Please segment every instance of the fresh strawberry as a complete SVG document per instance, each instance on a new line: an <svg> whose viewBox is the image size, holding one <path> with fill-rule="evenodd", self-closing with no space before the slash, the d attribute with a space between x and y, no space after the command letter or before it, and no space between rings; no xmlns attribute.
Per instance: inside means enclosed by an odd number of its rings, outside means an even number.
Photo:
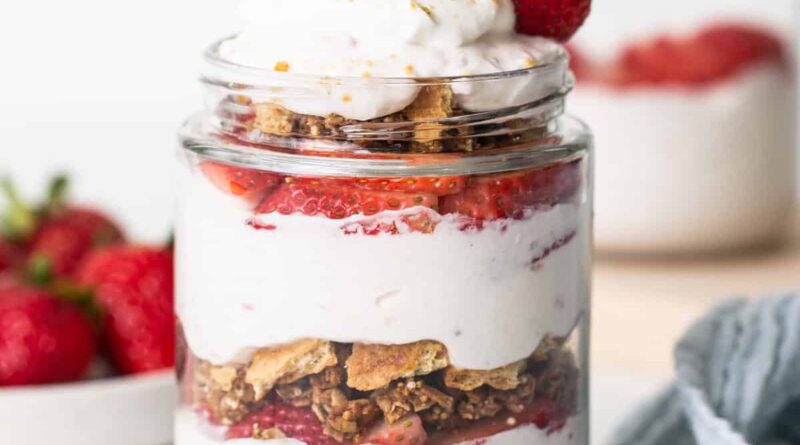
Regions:
<svg viewBox="0 0 800 445"><path fill-rule="evenodd" d="M125 238L118 226L105 215L92 209L71 208L55 212L43 221L32 237L29 254L32 267L36 269L46 264L54 275L60 277L68 277L74 272L88 253L95 249L121 242Z"/></svg>
<svg viewBox="0 0 800 445"><path fill-rule="evenodd" d="M517 17L516 27L518 32L525 34L552 38L563 42L570 39L584 23L591 10L591 0L513 0Z"/></svg>
<svg viewBox="0 0 800 445"><path fill-rule="evenodd" d="M175 356L175 328L173 312L174 287L173 257L169 251L159 248L139 246L120 245L101 250L92 254L82 266L77 276L79 284L94 288L97 302L104 314L103 327L111 357L119 369L125 373L142 373L174 366Z"/></svg>
<svg viewBox="0 0 800 445"><path fill-rule="evenodd" d="M297 183L291 182L282 185L264 200L258 208L256 212L264 214L277 212L285 215L300 213L310 216L322 216L332 219L342 219L355 215L371 216L387 210L401 210L418 206L436 209L438 204L437 197L431 194L423 193L409 193L360 190L354 187L329 186L312 182L300 181Z"/></svg>
<svg viewBox="0 0 800 445"><path fill-rule="evenodd" d="M28 257L28 265L36 280L44 281L54 277L69 278L85 256L93 249L123 241L124 236L119 226L103 213L93 209L68 206L65 202L67 182L65 177L57 177L51 184L47 202L37 208L33 208L21 200L8 180L3 184L7 197L9 208L4 217L4 232L16 245L24 246Z"/></svg>
<svg viewBox="0 0 800 445"><path fill-rule="evenodd" d="M4 238L0 238L0 274L14 268L18 264L20 256L19 249L12 243Z"/></svg>
<svg viewBox="0 0 800 445"><path fill-rule="evenodd" d="M668 84L701 85L727 78L736 74L748 67L760 62L770 61L784 67L786 63L786 52L780 40L768 32L749 25L733 24L716 24L702 30L695 35L684 37L662 36L647 41L639 42L624 49L616 66L611 70L610 81L619 85L656 84Z"/></svg>
<svg viewBox="0 0 800 445"><path fill-rule="evenodd" d="M258 411L251 413L239 423L229 428L226 434L226 440L254 438L258 432L264 432L270 430L274 433L279 432L289 438L298 440L308 445L339 445L337 441L323 434L323 426L311 409L305 408L298 408L280 401L271 401Z"/></svg>
<svg viewBox="0 0 800 445"><path fill-rule="evenodd" d="M272 173L249 169L241 168L219 163L206 161L201 163L200 167L203 172L216 187L222 191L228 194L239 197L247 203L251 205L257 205L266 195L270 191L276 187L281 181L281 176Z"/></svg>
<svg viewBox="0 0 800 445"><path fill-rule="evenodd" d="M384 422L382 422L366 435L365 443L373 445L425 445L428 439L428 436L418 415L413 414L402 419L391 425Z"/></svg>
<svg viewBox="0 0 800 445"><path fill-rule="evenodd" d="M479 227L481 221L509 218L519 219L523 217L525 210L538 206L554 204L574 194L579 186L579 165L573 162L539 169L473 177L464 192L442 198L440 206L443 214L459 214L474 219Z"/></svg>
<svg viewBox="0 0 800 445"><path fill-rule="evenodd" d="M85 375L95 354L94 333L90 321L77 309L67 302L60 300L41 290L14 286L0 289L0 386L32 385L65 382L77 380Z"/></svg>
<svg viewBox="0 0 800 445"><path fill-rule="evenodd" d="M315 178L292 178L291 181L295 184L303 184L311 186L327 186L350 187L363 190L411 193L423 193L438 196L444 196L459 193L464 190L469 177L463 176L454 176L450 177L409 177L387 178L335 178L331 177Z"/></svg>

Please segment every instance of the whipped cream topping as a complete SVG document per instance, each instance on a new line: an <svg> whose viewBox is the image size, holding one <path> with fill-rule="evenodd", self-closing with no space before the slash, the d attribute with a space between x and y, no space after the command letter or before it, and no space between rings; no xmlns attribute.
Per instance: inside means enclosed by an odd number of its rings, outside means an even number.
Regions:
<svg viewBox="0 0 800 445"><path fill-rule="evenodd" d="M240 15L246 27L240 34L222 43L217 49L219 58L240 65L278 72L319 76L361 78L410 78L457 77L513 71L553 62L561 52L557 42L515 33L515 11L510 0L244 0L240 3ZM419 89L413 84L387 85L380 82L342 85L336 82L323 82L312 86L304 85L302 91L265 97L266 101L276 102L297 113L323 116L332 113L359 120L367 120L400 111L413 101ZM469 111L486 111L527 103L547 95L564 84L564 69L541 75L527 75L482 82L460 82L453 85L460 106ZM258 83L258 79L237 79L252 83Z"/></svg>
<svg viewBox="0 0 800 445"><path fill-rule="evenodd" d="M237 207L237 200L215 189L205 178L184 172L178 239L178 312L189 347L195 355L216 364L248 361L255 349L307 338L386 344L402 344L431 339L446 344L453 366L469 369L495 369L525 358L535 350L545 335L567 336L588 310L589 203L566 203L538 212L523 220L490 222L480 231L462 231L455 215L444 216L432 234L408 233L401 235L346 235L341 228L349 222L299 215L258 215L259 226L274 226L276 230L256 230L245 223L253 215ZM566 240L570 240L547 255L549 248Z"/></svg>

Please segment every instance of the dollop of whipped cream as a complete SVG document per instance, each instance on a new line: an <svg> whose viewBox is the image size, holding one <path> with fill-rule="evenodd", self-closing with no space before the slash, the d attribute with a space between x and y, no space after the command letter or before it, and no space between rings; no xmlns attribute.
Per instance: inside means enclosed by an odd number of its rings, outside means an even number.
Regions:
<svg viewBox="0 0 800 445"><path fill-rule="evenodd" d="M514 31L516 16L510 0L243 0L238 11L246 26L240 34L223 42L217 49L217 57L234 64L279 72L317 76L321 78L411 78L456 77L505 72L528 68L550 62L558 56L560 49L558 43L545 39L518 34ZM388 82L376 81L356 82L326 81L267 98L297 113L323 116L334 113L355 120L367 120L398 112L414 101L420 87L413 82ZM468 111L487 111L527 103L550 93L563 84L564 71L545 76L518 76L488 81L463 81L452 84L458 104Z"/></svg>

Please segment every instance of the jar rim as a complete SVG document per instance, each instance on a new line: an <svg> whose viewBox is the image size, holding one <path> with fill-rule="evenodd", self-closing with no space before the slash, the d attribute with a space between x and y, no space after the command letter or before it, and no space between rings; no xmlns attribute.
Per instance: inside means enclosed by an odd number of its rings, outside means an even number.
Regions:
<svg viewBox="0 0 800 445"><path fill-rule="evenodd" d="M198 113L185 122L179 133L182 154L200 157L204 160L223 163L243 168L297 175L358 177L405 176L443 176L496 173L572 161L586 156L592 148L592 135L586 124L573 116L565 115L557 119L555 132L559 137L534 144L524 143L518 146L466 153L395 153L345 152L340 154L300 153L290 150L281 150L237 140L225 140L225 136L214 132L213 128L208 128L209 121L206 113Z"/></svg>
<svg viewBox="0 0 800 445"><path fill-rule="evenodd" d="M567 50L561 45L554 42L555 53L551 60L531 67L507 71L500 71L489 73L452 76L398 77L390 77L374 76L370 77L356 76L339 76L281 72L266 68L240 64L226 59L219 56L219 48L226 42L236 38L236 33L218 40L210 45L204 53L204 59L209 70L201 76L201 81L215 85L226 84L232 84L214 72L220 70L234 77L241 76L250 79L260 79L267 82L282 81L290 80L296 82L321 83L330 83L365 86L379 84L383 86L426 86L447 85L517 78L517 77L545 75L557 70L563 70L569 64L570 56ZM565 84L570 81L565 78Z"/></svg>

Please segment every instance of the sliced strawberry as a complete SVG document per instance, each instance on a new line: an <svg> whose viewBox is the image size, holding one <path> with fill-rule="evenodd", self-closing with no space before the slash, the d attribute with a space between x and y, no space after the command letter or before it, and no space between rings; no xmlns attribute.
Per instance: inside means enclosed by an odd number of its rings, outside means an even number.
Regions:
<svg viewBox="0 0 800 445"><path fill-rule="evenodd" d="M342 219L355 215L372 216L384 211L393 211L406 209L419 206L435 209L438 204L437 196L425 193L413 193L391 192L361 190L353 187L330 186L314 182L299 181L283 184L263 201L256 212L265 214L278 212L285 215L300 213L310 216L322 216L332 219Z"/></svg>
<svg viewBox="0 0 800 445"><path fill-rule="evenodd" d="M308 445L339 445L337 441L323 434L323 426L311 409L305 408L300 408L278 401L271 401L258 411L252 412L239 423L230 427L226 434L226 440L253 438L264 433L279 437L283 436L301 441Z"/></svg>
<svg viewBox="0 0 800 445"><path fill-rule="evenodd" d="M423 211L411 214L405 214L390 218L385 218L377 217L354 222L346 225L342 227L342 231L346 234L350 235L359 234L369 235L390 234L394 235L411 232L422 233L432 233L435 229L438 223L437 218L429 212Z"/></svg>
<svg viewBox="0 0 800 445"><path fill-rule="evenodd" d="M265 197L267 193L276 187L281 183L281 176L272 173L256 170L242 168L214 162L207 161L200 164L200 168L213 184L222 191L228 194L239 197L249 204L256 205Z"/></svg>
<svg viewBox="0 0 800 445"><path fill-rule="evenodd" d="M580 182L578 164L574 162L539 169L508 173L477 176L471 179L465 191L459 194L441 198L441 211L445 214L458 214L473 218L476 222L506 218L523 218L525 210L538 206L554 204L576 193Z"/></svg>
<svg viewBox="0 0 800 445"><path fill-rule="evenodd" d="M392 424L382 422L368 433L364 442L373 445L425 445L428 439L428 435L423 426L420 418L417 414L412 414Z"/></svg>
<svg viewBox="0 0 800 445"><path fill-rule="evenodd" d="M424 193L439 196L444 196L459 193L465 189L468 178L467 176L454 176L450 177L420 177L372 178L368 177L362 178L335 178L331 177L315 178L291 178L295 184L306 184L314 186L330 186L351 187L363 190L374 191L384 191L410 193Z"/></svg>
<svg viewBox="0 0 800 445"><path fill-rule="evenodd" d="M524 34L553 38L562 41L568 41L584 23L590 12L591 6L591 0L513 0L517 17L517 31Z"/></svg>

